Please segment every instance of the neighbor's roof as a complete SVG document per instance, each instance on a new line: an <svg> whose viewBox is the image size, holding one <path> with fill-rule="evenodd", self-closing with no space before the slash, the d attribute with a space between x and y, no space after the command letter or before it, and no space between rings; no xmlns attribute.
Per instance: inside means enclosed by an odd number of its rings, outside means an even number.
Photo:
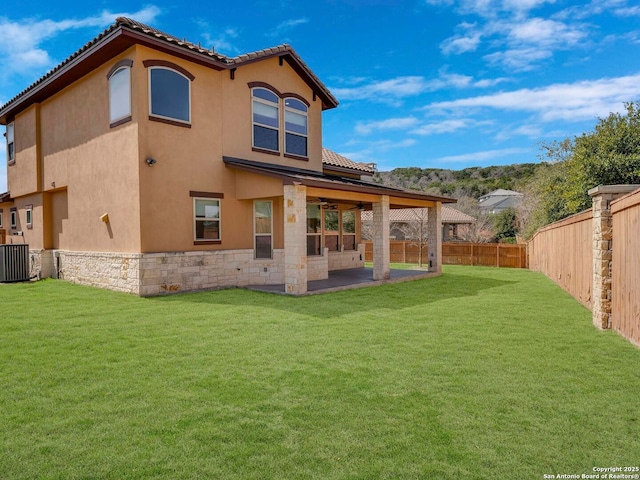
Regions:
<svg viewBox="0 0 640 480"><path fill-rule="evenodd" d="M286 44L233 57L229 57L166 33L126 17L118 17L114 23L34 83L21 92L0 108L0 124L7 124L7 119L35 103L41 102L121 53L135 44L143 45L216 70L232 70L240 66L273 57L279 57L286 61L299 76L307 83L322 102L323 110L338 106L338 101L291 47Z"/></svg>
<svg viewBox="0 0 640 480"><path fill-rule="evenodd" d="M422 218L427 219L427 209L415 208L403 208L401 209L391 209L389 215L389 222L412 222ZM447 205L442 204L441 219L442 223L457 224L470 224L475 223L476 219L473 217ZM361 215L362 221L372 221L372 211L364 211Z"/></svg>
<svg viewBox="0 0 640 480"><path fill-rule="evenodd" d="M361 163L355 162L333 151L323 147L322 152L322 160L323 164L350 170L354 170L360 173L364 173L371 174L375 173L374 164Z"/></svg>
<svg viewBox="0 0 640 480"><path fill-rule="evenodd" d="M523 194L515 191L503 189L498 189L480 197L480 200L487 198L499 196L501 197L506 196L514 196L521 197L524 195Z"/></svg>

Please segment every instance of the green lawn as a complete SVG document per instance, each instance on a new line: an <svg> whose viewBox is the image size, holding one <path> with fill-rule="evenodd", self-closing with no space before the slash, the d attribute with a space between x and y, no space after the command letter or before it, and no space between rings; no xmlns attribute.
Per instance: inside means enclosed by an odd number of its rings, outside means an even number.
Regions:
<svg viewBox="0 0 640 480"><path fill-rule="evenodd" d="M524 270L453 266L439 278L300 298L237 290L178 295L146 299L49 280L28 284L0 285L0 479L335 479L541 479L545 475L592 473L593 467L640 465L640 351L615 333L595 330L589 312L543 276Z"/></svg>

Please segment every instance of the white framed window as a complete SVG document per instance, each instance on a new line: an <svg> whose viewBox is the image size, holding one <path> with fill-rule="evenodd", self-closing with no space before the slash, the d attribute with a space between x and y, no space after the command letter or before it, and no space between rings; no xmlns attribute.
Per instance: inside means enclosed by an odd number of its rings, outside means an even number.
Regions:
<svg viewBox="0 0 640 480"><path fill-rule="evenodd" d="M26 227L31 230L33 223L33 205L26 205L25 209L25 213L26 219L25 217L26 223Z"/></svg>
<svg viewBox="0 0 640 480"><path fill-rule="evenodd" d="M6 131L7 157L7 163L11 163L15 162L15 158L14 135L14 122L7 124Z"/></svg>
<svg viewBox="0 0 640 480"><path fill-rule="evenodd" d="M109 77L110 120L111 124L127 119L131 117L131 68L128 66L123 66L116 69Z"/></svg>
<svg viewBox="0 0 640 480"><path fill-rule="evenodd" d="M220 200L208 198L194 198L194 241L217 241L221 240L220 204Z"/></svg>
<svg viewBox="0 0 640 480"><path fill-rule="evenodd" d="M301 101L295 98L287 97L284 101L285 148L285 153L303 157L308 157L307 143L308 127L308 107Z"/></svg>
<svg viewBox="0 0 640 480"><path fill-rule="evenodd" d="M10 213L10 227L13 229L17 228L17 209L15 208L11 208Z"/></svg>
<svg viewBox="0 0 640 480"><path fill-rule="evenodd" d="M256 148L279 152L279 97L271 91L265 88L259 87L252 88L252 110L253 132L253 147Z"/></svg>
<svg viewBox="0 0 640 480"><path fill-rule="evenodd" d="M254 246L256 259L270 259L273 255L273 214L272 201L254 201Z"/></svg>
<svg viewBox="0 0 640 480"><path fill-rule="evenodd" d="M149 90L150 116L168 120L187 124L191 124L191 82L189 78L182 73L166 67L157 66L149 68Z"/></svg>
<svg viewBox="0 0 640 480"><path fill-rule="evenodd" d="M356 219L355 212L346 210L342 211L342 244L344 250L356 250Z"/></svg>
<svg viewBox="0 0 640 480"><path fill-rule="evenodd" d="M3 228L3 211L4 210L0 209L0 228Z"/></svg>
<svg viewBox="0 0 640 480"><path fill-rule="evenodd" d="M316 204L307 204L307 256L318 256L322 255L321 241L322 235L322 225L321 206Z"/></svg>

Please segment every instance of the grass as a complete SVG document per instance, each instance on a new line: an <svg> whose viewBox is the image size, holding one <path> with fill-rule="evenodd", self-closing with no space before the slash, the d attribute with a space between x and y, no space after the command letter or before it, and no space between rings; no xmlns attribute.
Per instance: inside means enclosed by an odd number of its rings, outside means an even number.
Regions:
<svg viewBox="0 0 640 480"><path fill-rule="evenodd" d="M640 351L613 332L599 332L592 326L589 312L541 275L523 270L449 266L439 278L300 298L231 290L146 299L49 280L28 284L0 285L0 479L147 479L151 478L304 479L438 478L445 479L543 478L544 474L591 474L593 466L637 466L640 458Z"/></svg>

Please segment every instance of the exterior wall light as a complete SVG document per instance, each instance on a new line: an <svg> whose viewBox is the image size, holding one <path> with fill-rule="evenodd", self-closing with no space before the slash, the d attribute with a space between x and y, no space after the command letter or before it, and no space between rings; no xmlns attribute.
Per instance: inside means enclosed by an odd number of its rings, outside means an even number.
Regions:
<svg viewBox="0 0 640 480"><path fill-rule="evenodd" d="M158 162L153 158L151 157L147 157L145 160L146 164L150 167L151 167Z"/></svg>

